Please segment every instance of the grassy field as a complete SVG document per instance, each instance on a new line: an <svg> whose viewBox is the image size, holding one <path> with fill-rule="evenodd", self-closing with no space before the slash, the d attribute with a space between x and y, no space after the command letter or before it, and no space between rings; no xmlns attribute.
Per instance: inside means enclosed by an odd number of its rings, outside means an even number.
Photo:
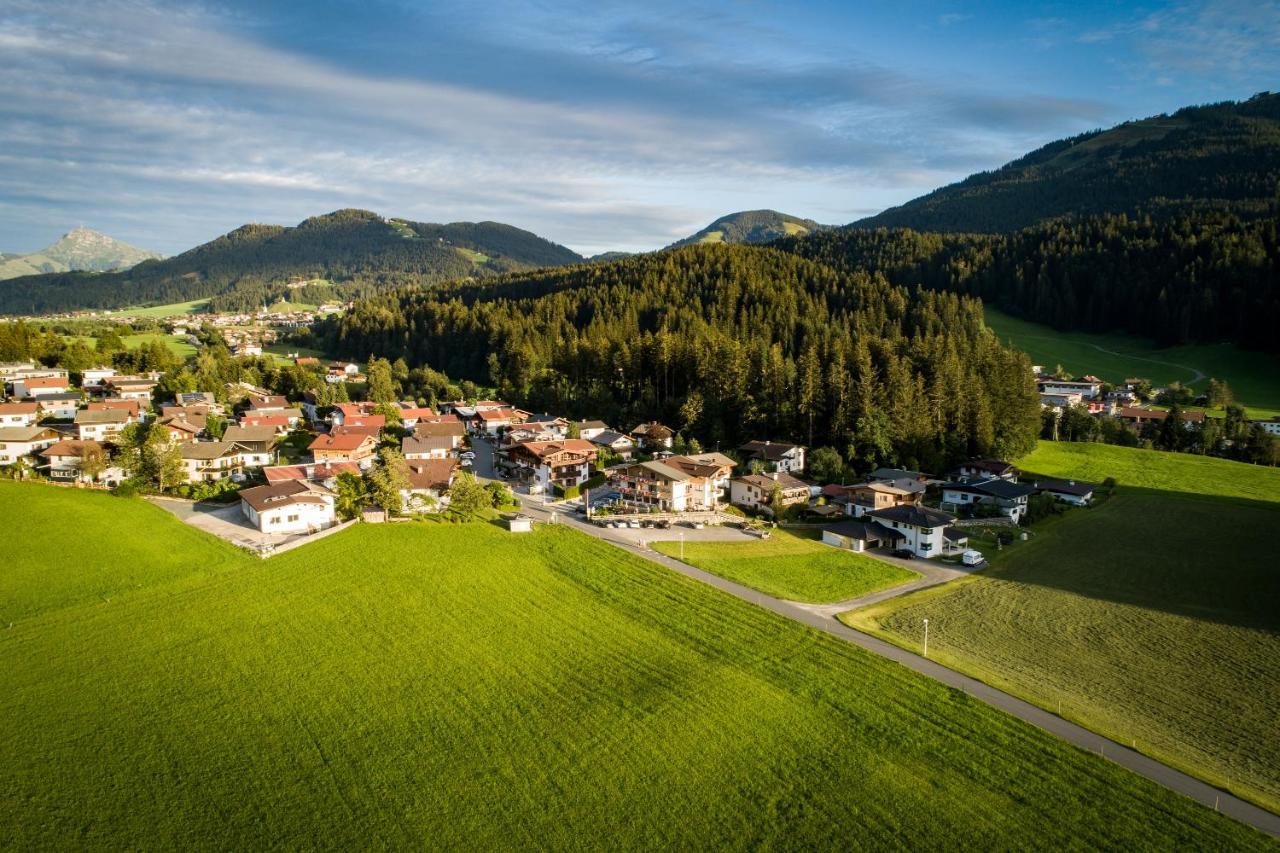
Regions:
<svg viewBox="0 0 1280 853"><path fill-rule="evenodd" d="M870 557L834 548L812 538L778 529L774 531L769 539L746 542L686 542L683 547L683 561L702 569L777 597L796 601L822 603L844 600L915 579L918 574ZM652 548L669 556L680 558L681 547L679 542L654 542Z"/></svg>
<svg viewBox="0 0 1280 853"><path fill-rule="evenodd" d="M124 336L122 339L128 349L136 349L145 344L157 339L164 341L175 354L184 359L193 356L196 352L196 347L186 340L185 336L149 333ZM83 341L93 350L96 345L96 340L90 336L62 335L63 339L68 343L77 340Z"/></svg>
<svg viewBox="0 0 1280 853"><path fill-rule="evenodd" d="M1280 468L1256 466L1214 457L1122 447L1102 444L1040 441L1035 451L1016 462L1021 470L1046 476L1072 478L1098 483L1111 476L1122 486L1182 494L1267 503L1280 502Z"/></svg>
<svg viewBox="0 0 1280 853"><path fill-rule="evenodd" d="M25 603L0 634L0 832L12 849L433 847L442 849L939 847L1084 849L1273 849L1264 836L915 674L562 527L514 537L491 524L361 526L263 562L240 555L147 507L97 494L0 481L0 507L12 516L39 504L48 541L93 543L94 550L13 549L0 567L1 600ZM159 559L121 526L123 519L183 556L155 573L130 566ZM60 578L56 591L32 591L49 571Z"/></svg>
<svg viewBox="0 0 1280 853"><path fill-rule="evenodd" d="M841 617L849 624L914 649L920 645L923 618L930 619L930 657L1044 706L1074 720L1274 810L1280 808L1280 744L1274 724L1280 711L1280 608L1280 570L1272 545L1280 516L1280 471L1188 456L1092 445L1042 445L1020 465L1031 471L1095 480L1109 473L1122 484L1116 496L1097 508L1072 512L1038 527L1035 538L994 555L990 570L946 586L909 595ZM1222 498L1194 498L1195 485L1211 485Z"/></svg>
<svg viewBox="0 0 1280 853"><path fill-rule="evenodd" d="M1121 334L1062 333L1047 326L1012 317L988 306L985 311L987 325L1003 340L1010 341L1029 355L1033 363L1044 365L1048 370L1060 363L1075 375L1091 373L1111 382L1118 382L1130 376L1144 376L1159 385L1177 381L1189 384L1199 370L1205 376L1191 387L1204 391L1208 376L1224 379L1229 383L1237 400L1250 408L1253 417L1268 417L1280 410L1280 358L1260 353L1243 351L1229 344L1158 348L1150 341Z"/></svg>
<svg viewBox="0 0 1280 853"><path fill-rule="evenodd" d="M152 318L161 318L195 314L207 313L209 299L203 299L185 302L146 307L138 307L123 309L110 313L118 315Z"/></svg>

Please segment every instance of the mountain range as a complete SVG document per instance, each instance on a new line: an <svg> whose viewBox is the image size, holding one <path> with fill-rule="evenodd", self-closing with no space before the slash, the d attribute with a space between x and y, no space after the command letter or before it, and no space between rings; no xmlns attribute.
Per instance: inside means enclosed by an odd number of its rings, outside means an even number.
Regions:
<svg viewBox="0 0 1280 853"><path fill-rule="evenodd" d="M88 228L78 227L65 234L53 244L39 251L25 254L11 253L0 253L0 280L23 276L73 271L108 271L128 269L145 260L159 259L161 255L133 246Z"/></svg>

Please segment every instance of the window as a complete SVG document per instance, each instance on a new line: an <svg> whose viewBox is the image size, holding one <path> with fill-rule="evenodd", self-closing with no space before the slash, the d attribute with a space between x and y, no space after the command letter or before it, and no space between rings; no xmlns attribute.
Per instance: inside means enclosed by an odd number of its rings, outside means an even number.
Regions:
<svg viewBox="0 0 1280 853"><path fill-rule="evenodd" d="M279 524L280 520L279 516L272 516L269 520L269 524Z"/></svg>
<svg viewBox="0 0 1280 853"><path fill-rule="evenodd" d="M295 522L299 520L299 515L295 514L296 515L290 515L287 520L290 522Z"/></svg>

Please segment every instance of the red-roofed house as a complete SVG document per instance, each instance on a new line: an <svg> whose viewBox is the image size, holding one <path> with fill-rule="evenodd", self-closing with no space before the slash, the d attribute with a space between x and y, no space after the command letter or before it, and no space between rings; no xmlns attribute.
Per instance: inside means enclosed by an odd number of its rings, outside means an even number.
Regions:
<svg viewBox="0 0 1280 853"><path fill-rule="evenodd" d="M0 427L22 427L34 425L38 419L38 404L33 402L0 403Z"/></svg>
<svg viewBox="0 0 1280 853"><path fill-rule="evenodd" d="M367 463L375 454L378 442L372 435L352 432L338 434L324 434L317 436L308 448L312 454L315 462L346 462Z"/></svg>
<svg viewBox="0 0 1280 853"><path fill-rule="evenodd" d="M531 477L531 490L546 492L551 490L553 485L566 489L579 485L591 476L592 466L598 455L597 446L583 439L564 439L551 441L529 441L518 444L509 449L508 456L511 463Z"/></svg>
<svg viewBox="0 0 1280 853"><path fill-rule="evenodd" d="M14 380L14 397L28 397L37 398L41 396L53 394L63 394L69 392L69 380L64 377L35 377Z"/></svg>

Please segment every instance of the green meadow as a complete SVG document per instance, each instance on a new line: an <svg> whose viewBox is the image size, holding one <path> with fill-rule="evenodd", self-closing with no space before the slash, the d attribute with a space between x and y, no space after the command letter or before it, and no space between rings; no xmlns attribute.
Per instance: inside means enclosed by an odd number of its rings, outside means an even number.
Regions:
<svg viewBox="0 0 1280 853"><path fill-rule="evenodd" d="M1209 377L1227 380L1238 402L1247 406L1252 417L1268 417L1280 411L1280 357L1242 350L1230 344L1196 345L1162 348L1147 340L1122 334L1098 334L1057 331L1051 327L1013 317L989 306L985 310L986 323L1002 341L1010 342L1028 354L1033 362L1051 370L1059 363L1074 375L1092 374L1114 383L1133 376L1145 377L1160 386L1177 380L1203 392Z"/></svg>
<svg viewBox="0 0 1280 853"><path fill-rule="evenodd" d="M682 558L680 542L653 542L653 549L694 566L777 597L795 601L821 603L845 600L916 579L917 574L886 562L826 545L814 538L779 529L772 532L770 539L745 542L684 542Z"/></svg>
<svg viewBox="0 0 1280 853"><path fill-rule="evenodd" d="M0 568L0 833L12 849L293 849L304 848L563 849L706 848L1274 849L1271 839L903 668L562 527L514 537L495 525L362 525L263 562L232 550L140 502L43 485L0 482L0 509L32 523L55 548L12 548Z"/></svg>
<svg viewBox="0 0 1280 853"><path fill-rule="evenodd" d="M1022 697L1276 811L1280 806L1280 744L1275 727L1280 705L1280 568L1272 542L1280 526L1280 471L1217 459L1106 446L1045 443L1018 464L1026 471L1096 481L1111 475L1121 484L1115 496L1095 508L1075 510L1034 527L1032 539L994 554L989 570L945 586L908 595L843 616L847 623L918 651L925 617L930 625L929 656Z"/></svg>
<svg viewBox="0 0 1280 853"><path fill-rule="evenodd" d="M183 359L193 356L196 352L196 348L183 335L169 335L157 333L144 333L124 336L122 340L127 348L136 349L155 340L159 340L165 343L171 351ZM85 342L93 350L96 345L96 340L90 336L63 335L63 339L69 344L74 341L79 340Z"/></svg>

